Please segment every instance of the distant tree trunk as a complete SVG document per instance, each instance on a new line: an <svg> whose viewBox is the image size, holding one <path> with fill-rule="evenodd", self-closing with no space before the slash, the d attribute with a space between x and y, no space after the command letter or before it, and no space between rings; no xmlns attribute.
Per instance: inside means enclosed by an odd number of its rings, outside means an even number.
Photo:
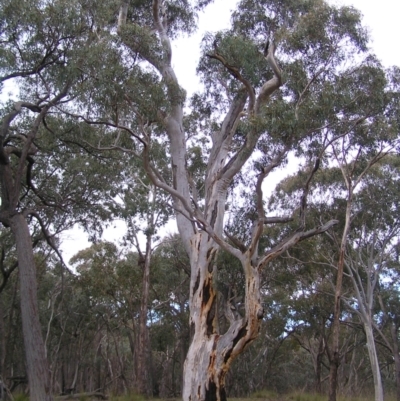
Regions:
<svg viewBox="0 0 400 401"><path fill-rule="evenodd" d="M315 392L318 394L322 394L322 383L321 379L322 369L322 364L323 358L325 351L325 343L324 336L325 335L321 334L319 340L318 349L316 357L315 366Z"/></svg>
<svg viewBox="0 0 400 401"><path fill-rule="evenodd" d="M400 356L399 352L397 332L399 330L394 326L396 325L392 324L391 329L392 338L393 346L393 350L394 350L393 354L395 366L396 384L396 401L400 401Z"/></svg>
<svg viewBox="0 0 400 401"><path fill-rule="evenodd" d="M345 226L343 230L339 254L335 291L334 302L332 336L332 347L329 353L328 352L330 363L329 388L329 401L336 401L337 385L338 370L341 358L339 345L340 331L340 322L341 306L340 308L343 278L345 253L347 242L347 237L350 229L352 201L352 189L349 183L348 192L348 197L346 205Z"/></svg>
<svg viewBox="0 0 400 401"><path fill-rule="evenodd" d="M141 304L139 322L138 348L137 353L137 372L136 376L137 384L137 389L140 394L151 396L151 387L150 383L148 362L149 348L149 342L147 322L149 295L150 273L151 251L151 235L147 235L145 256L140 255L139 263L143 270Z"/></svg>
<svg viewBox="0 0 400 401"><path fill-rule="evenodd" d="M53 401L50 385L50 374L46 357L40 322L37 298L37 287L36 270L30 233L26 219L22 214L18 213L10 217L11 228L15 237L19 267L21 309L23 333L26 357L27 372L29 381L30 395L30 401Z"/></svg>
<svg viewBox="0 0 400 401"><path fill-rule="evenodd" d="M4 307L3 298L0 293L0 379L4 377L4 366L5 362L6 344L5 328L4 321Z"/></svg>
<svg viewBox="0 0 400 401"><path fill-rule="evenodd" d="M342 283L343 276L344 254L345 250L343 246L340 251L339 261L337 275L334 303L332 339L332 348L329 356L330 362L329 389L329 401L336 401L337 383L338 371L340 363L340 351L339 347L340 325L340 314L341 310L340 306Z"/></svg>
<svg viewBox="0 0 400 401"><path fill-rule="evenodd" d="M398 322L395 321L398 319L393 320L389 315L386 308L385 304L382 299L381 294L378 297L382 312L383 312L385 321L387 321L389 325L390 339L388 338L376 324L374 326L377 331L387 346L391 351L393 356L395 368L396 382L396 400L400 401L400 366L399 339L398 335L399 327Z"/></svg>

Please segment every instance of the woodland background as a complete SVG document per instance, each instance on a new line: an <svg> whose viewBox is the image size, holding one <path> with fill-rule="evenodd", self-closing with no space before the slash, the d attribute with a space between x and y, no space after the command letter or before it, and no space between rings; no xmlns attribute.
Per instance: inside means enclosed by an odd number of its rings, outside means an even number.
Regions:
<svg viewBox="0 0 400 401"><path fill-rule="evenodd" d="M27 389L27 371L22 325L24 291L18 271L22 258L17 252L14 216L22 216L29 229L36 272L39 319L53 394L95 392L119 394L137 391L145 395L167 398L178 397L182 394L182 368L193 334L189 323L191 263L180 237L162 230L177 212L173 194L161 190L148 174L154 170L173 188L173 174L163 120L175 103L185 104L186 166L193 210L201 209L212 133L221 126L221 117L240 90L238 81L262 88L268 66L264 59L269 50L265 38L245 18L259 14L255 1L239 1L231 30L205 36L198 71L205 89L188 99L182 88L167 86L158 73L150 70L146 60L164 60L154 32L147 29L152 1L131 1L127 20L134 23L121 41L116 29L120 2L46 1L2 1L0 67L2 84L11 81L18 86L19 103L11 96L1 104L0 160L1 198L0 222L0 377L10 391ZM263 1L263 7L284 11L274 26L278 62L284 74L282 91L272 97L259 120L239 123L230 153L243 148L254 124L262 133L252 156L230 184L225 210L223 241L243 250L264 208L267 217L257 245L261 252L279 245L293 234L334 221L330 230L290 247L260 272L260 294L264 313L259 337L234 362L226 378L228 397L247 396L263 389L285 394L295 390L328 394L330 365L335 362L333 339L335 294L338 276L342 277L339 318L338 393L348 396L369 395L376 389L379 374L386 394L395 394L400 401L400 286L400 160L399 156L400 96L400 68L384 68L368 47L368 38L357 11L348 6L338 10L318 0L298 2ZM216 318L220 332L226 331L232 318L245 316L245 274L239 261L222 248L215 255ZM193 31L194 14L209 2L172 1L168 3L172 38ZM88 232L92 245L65 261L60 251L63 232L77 226ZM266 172L264 164L285 166L290 158L296 159L296 168L274 188L264 183L264 198L257 178ZM118 219L128 228L122 242L114 243L101 240L103 229ZM139 158L142 145L150 153Z"/></svg>

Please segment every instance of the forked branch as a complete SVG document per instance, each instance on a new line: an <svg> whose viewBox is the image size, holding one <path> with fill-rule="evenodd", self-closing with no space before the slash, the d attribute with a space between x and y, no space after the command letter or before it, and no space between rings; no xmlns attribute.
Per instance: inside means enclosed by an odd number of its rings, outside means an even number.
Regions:
<svg viewBox="0 0 400 401"><path fill-rule="evenodd" d="M281 241L274 247L270 250L266 252L264 256L259 260L258 266L260 269L266 265L269 262L274 259L293 246L300 242L304 240L312 237L319 234L323 233L331 228L338 223L338 220L331 220L323 225L307 231L297 232L285 239Z"/></svg>

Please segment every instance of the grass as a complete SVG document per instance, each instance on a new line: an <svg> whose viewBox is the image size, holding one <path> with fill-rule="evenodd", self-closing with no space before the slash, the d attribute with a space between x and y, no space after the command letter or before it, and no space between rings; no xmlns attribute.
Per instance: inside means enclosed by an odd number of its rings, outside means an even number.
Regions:
<svg viewBox="0 0 400 401"><path fill-rule="evenodd" d="M110 396L109 399L111 401L146 401L146 399L145 397L135 393L128 393L128 394L116 396ZM150 399L147 400L150 401Z"/></svg>
<svg viewBox="0 0 400 401"><path fill-rule="evenodd" d="M16 393L18 394L14 394L13 397L14 401L29 401L29 396L27 394L23 393Z"/></svg>
<svg viewBox="0 0 400 401"><path fill-rule="evenodd" d="M307 393L299 391L281 395L269 390L259 390L250 395L248 398L229 398L230 401L309 401L327 401L328 397L327 395L323 395L312 393ZM130 393L123 395L110 395L108 399L110 401L181 401L181 398L177 398L165 400L153 398L146 398L135 393ZM346 397L340 396L336 399L339 401L374 401L374 397L369 396L361 397ZM14 401L29 401L28 395L22 393L14 395ZM95 401L93 397L81 396L78 401ZM387 395L384 401L396 401L396 397L391 395Z"/></svg>

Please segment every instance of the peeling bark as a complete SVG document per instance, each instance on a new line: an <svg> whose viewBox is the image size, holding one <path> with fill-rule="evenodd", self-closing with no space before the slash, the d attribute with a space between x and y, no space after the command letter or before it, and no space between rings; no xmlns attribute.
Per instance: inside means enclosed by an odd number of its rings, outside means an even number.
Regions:
<svg viewBox="0 0 400 401"><path fill-rule="evenodd" d="M192 271L192 283L191 287L190 316L191 323L194 327L194 336L186 357L184 368L183 400L199 400L226 401L225 378L232 362L258 335L260 327L260 322L263 316L260 298L258 269L251 266L250 260L243 257L243 266L246 276L245 317L233 320L228 330L224 334L220 334L218 330L216 312L217 295L213 285L214 271L210 269L212 261L213 248L207 248L212 242L208 239L208 235L204 233L196 235L193 241L193 249L197 250L192 257ZM208 254L208 258L203 256Z"/></svg>

